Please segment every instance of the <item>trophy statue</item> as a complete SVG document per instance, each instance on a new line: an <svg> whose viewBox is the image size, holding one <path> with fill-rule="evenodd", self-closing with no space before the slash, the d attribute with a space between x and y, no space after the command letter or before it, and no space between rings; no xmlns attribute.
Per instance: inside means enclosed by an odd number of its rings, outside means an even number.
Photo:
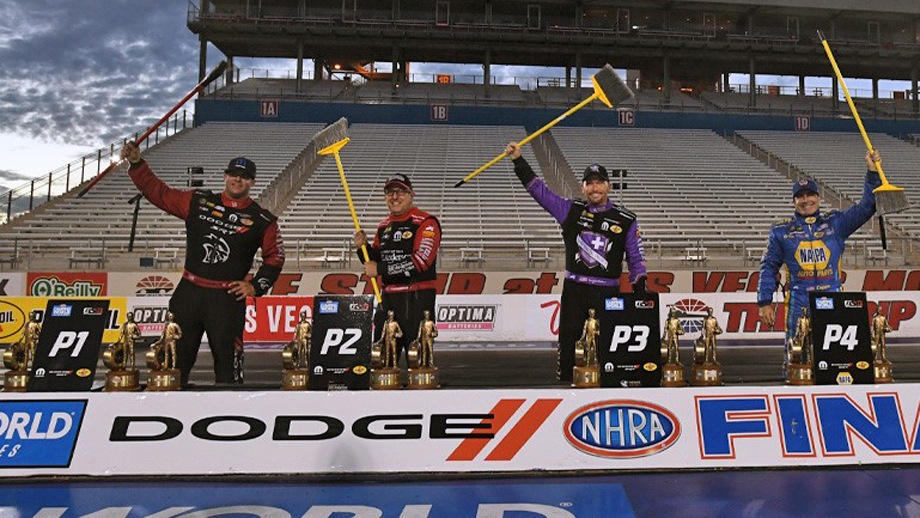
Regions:
<svg viewBox="0 0 920 518"><path fill-rule="evenodd" d="M106 374L105 391L134 391L140 389L139 371L135 367L134 344L141 337L141 333L134 319L132 312L128 312L120 334L116 342L109 345L103 353L103 362L110 369Z"/></svg>
<svg viewBox="0 0 920 518"><path fill-rule="evenodd" d="M787 345L787 356L788 360L787 375L787 383L793 385L809 385L814 384L814 352L811 334L811 320L808 314L808 308L803 306L801 315L797 319L795 333Z"/></svg>
<svg viewBox="0 0 920 518"><path fill-rule="evenodd" d="M371 388L379 390L401 389L400 378L400 372L397 364L398 360L397 353L397 342L404 334L395 319L393 310L388 310L387 319L383 326L380 340L374 343L372 347L372 357Z"/></svg>
<svg viewBox="0 0 920 518"><path fill-rule="evenodd" d="M664 353L662 359L665 363L662 369L662 380L661 385L665 387L675 387L684 386L687 384L685 379L684 368L680 362L679 353L679 337L685 333L683 326L680 320L677 316L677 310L672 305L665 322L664 333L661 340L661 348Z"/></svg>
<svg viewBox="0 0 920 518"><path fill-rule="evenodd" d="M307 319L307 311L302 311L292 339L284 348L282 352L283 361L282 390L306 390L309 380L309 365L310 343L312 332L312 325Z"/></svg>
<svg viewBox="0 0 920 518"><path fill-rule="evenodd" d="M722 375L722 369L716 358L716 337L723 332L716 319L713 315L713 308L707 307L707 314L702 323L701 335L695 342L694 364L691 369L692 375L692 384L698 386L715 386L723 384Z"/></svg>
<svg viewBox="0 0 920 518"><path fill-rule="evenodd" d="M147 363L149 370L147 391L166 391L179 390L181 383L180 371L176 368L176 353L177 341L183 335L179 326L174 320L173 312L168 312L166 325L160 337L151 347L146 354Z"/></svg>
<svg viewBox="0 0 920 518"><path fill-rule="evenodd" d="M26 324L18 341L10 345L3 355L4 365L9 371L4 374L4 390L11 392L25 392L29 379L29 370L31 366L41 331L41 325L38 320L39 311L31 311L29 320Z"/></svg>
<svg viewBox="0 0 920 518"><path fill-rule="evenodd" d="M576 365L573 369L573 386L579 388L594 388L600 386L600 377L597 353L597 340L600 333L600 321L595 317L596 313L594 308L590 308L584 324L582 337L576 341L575 346Z"/></svg>
<svg viewBox="0 0 920 518"><path fill-rule="evenodd" d="M874 360L874 374L876 383L890 383L894 381L892 375L892 363L886 359L886 334L892 331L887 319L882 313L878 305L871 321L871 343Z"/></svg>
<svg viewBox="0 0 920 518"><path fill-rule="evenodd" d="M409 380L408 389L431 389L439 387L438 370L434 365L433 352L434 339L439 335L435 322L431 319L429 310L424 310L422 322L420 322L417 339L411 342L407 354L409 365L408 376Z"/></svg>

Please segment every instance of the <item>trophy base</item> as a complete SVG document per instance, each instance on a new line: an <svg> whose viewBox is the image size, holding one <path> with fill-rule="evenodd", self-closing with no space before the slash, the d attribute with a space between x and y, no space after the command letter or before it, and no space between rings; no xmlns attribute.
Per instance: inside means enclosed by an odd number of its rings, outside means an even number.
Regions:
<svg viewBox="0 0 920 518"><path fill-rule="evenodd" d="M438 369L435 367L420 367L416 368L410 368L408 371L408 389L435 389L440 387L438 377Z"/></svg>
<svg viewBox="0 0 920 518"><path fill-rule="evenodd" d="M167 369L158 371L151 371L148 376L147 391L175 391L181 389L181 375L179 369Z"/></svg>
<svg viewBox="0 0 920 518"><path fill-rule="evenodd" d="M662 367L662 374L661 387L682 387L687 385L687 382L685 378L685 374L683 365L676 363L668 363Z"/></svg>
<svg viewBox="0 0 920 518"><path fill-rule="evenodd" d="M802 385L814 385L814 372L812 367L807 364L801 364L793 363L788 365L787 374L787 384L799 386Z"/></svg>
<svg viewBox="0 0 920 518"><path fill-rule="evenodd" d="M106 373L104 391L109 392L132 391L136 391L140 389L140 384L139 371L136 369L128 370L111 370Z"/></svg>
<svg viewBox="0 0 920 518"><path fill-rule="evenodd" d="M874 367L875 383L893 383L892 368L892 363L886 360L882 361L875 361L873 367Z"/></svg>
<svg viewBox="0 0 920 518"><path fill-rule="evenodd" d="M396 368L384 368L380 369L372 369L370 383L373 390L393 390L401 388L400 375L400 370Z"/></svg>
<svg viewBox="0 0 920 518"><path fill-rule="evenodd" d="M692 385L697 386L719 386L723 385L722 372L721 366L716 363L713 364L693 365L691 369L692 376L691 381Z"/></svg>
<svg viewBox="0 0 920 518"><path fill-rule="evenodd" d="M284 369L282 372L282 390L306 390L308 386L310 370L306 369Z"/></svg>
<svg viewBox="0 0 920 518"><path fill-rule="evenodd" d="M26 390L29 379L29 375L27 371L7 371L4 378L3 390L7 392L25 392Z"/></svg>
<svg viewBox="0 0 920 518"><path fill-rule="evenodd" d="M600 387L600 377L599 368L596 366L577 366L573 368L573 382L572 386L578 388L596 388Z"/></svg>

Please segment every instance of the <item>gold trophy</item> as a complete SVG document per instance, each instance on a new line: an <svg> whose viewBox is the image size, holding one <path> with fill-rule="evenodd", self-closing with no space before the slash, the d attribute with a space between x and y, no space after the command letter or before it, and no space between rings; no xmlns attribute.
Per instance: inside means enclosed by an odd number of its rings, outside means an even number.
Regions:
<svg viewBox="0 0 920 518"><path fill-rule="evenodd" d="M149 369L147 391L169 391L178 390L181 385L181 373L176 367L176 353L177 341L183 335L179 326L174 320L173 312L168 312L166 325L160 337L151 347L146 354L147 365Z"/></svg>
<svg viewBox="0 0 920 518"><path fill-rule="evenodd" d="M691 369L692 376L691 383L696 386L717 386L723 384L722 369L716 358L716 337L723 332L716 319L713 315L713 308L707 307L707 314L702 323L701 336L695 341L694 364Z"/></svg>
<svg viewBox="0 0 920 518"><path fill-rule="evenodd" d="M307 311L302 311L292 340L284 347L282 354L284 367L282 373L282 390L306 390L309 380L309 365L310 344L312 332L312 325L307 319Z"/></svg>
<svg viewBox="0 0 920 518"><path fill-rule="evenodd" d="M573 386L579 388L595 388L600 386L600 377L597 353L597 339L600 334L600 322L595 316L595 309L590 308L584 324L582 337L575 344L575 358L576 364L573 370Z"/></svg>
<svg viewBox="0 0 920 518"><path fill-rule="evenodd" d="M811 334L811 320L808 314L808 308L803 306L802 311L796 322L796 328L794 336L789 340L787 354L788 359L787 374L787 383L793 385L814 385L814 352Z"/></svg>
<svg viewBox="0 0 920 518"><path fill-rule="evenodd" d="M678 387L688 385L685 379L684 366L680 363L679 352L679 336L686 334L681 322L677 315L677 310L672 306L666 319L661 343L662 355L662 359L665 363L662 369L662 378L661 385L664 387Z"/></svg>
<svg viewBox="0 0 920 518"><path fill-rule="evenodd" d="M128 312L119 337L116 342L109 345L103 353L103 362L110 369L106 374L105 391L135 391L140 389L139 371L135 367L134 344L141 337L141 333L134 319L132 312Z"/></svg>
<svg viewBox="0 0 920 518"><path fill-rule="evenodd" d="M380 340L372 345L372 353L371 388L378 390L389 390L401 388L400 379L400 372L397 366L397 342L404 334L395 319L393 310L389 310L387 314L387 320L384 324Z"/></svg>
<svg viewBox="0 0 920 518"><path fill-rule="evenodd" d="M41 325L38 320L39 311L31 311L29 320L26 324L18 341L10 345L3 355L4 365L9 371L5 373L3 390L11 392L25 392L29 379L29 370L31 366L41 331Z"/></svg>
<svg viewBox="0 0 920 518"><path fill-rule="evenodd" d="M439 387L438 370L434 365L433 352L434 339L439 335L435 322L431 319L429 310L424 310L423 318L419 326L417 339L410 344L407 354L409 365L408 378L408 389L433 389Z"/></svg>
<svg viewBox="0 0 920 518"><path fill-rule="evenodd" d="M892 363L886 359L886 334L892 331L887 319L882 313L878 305L871 321L871 344L874 360L874 374L876 383L889 383L893 382L892 369Z"/></svg>

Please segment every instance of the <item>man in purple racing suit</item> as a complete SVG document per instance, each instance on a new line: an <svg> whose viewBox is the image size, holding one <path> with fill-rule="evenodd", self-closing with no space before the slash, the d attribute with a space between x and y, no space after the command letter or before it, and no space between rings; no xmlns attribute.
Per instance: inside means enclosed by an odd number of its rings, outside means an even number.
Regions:
<svg viewBox="0 0 920 518"><path fill-rule="evenodd" d="M757 298L760 319L763 324L772 328L775 322L775 311L773 303L773 294L777 286L777 279L780 268L785 265L790 295L785 302L786 334L786 344L795 335L796 321L802 314L802 309L808 307L810 291L836 292L841 290L840 267L846 239L870 219L876 210L873 190L881 184L875 163L881 159L876 151L865 155L868 170L865 177L862 197L859 203L843 211L832 210L825 213L820 212L820 197L817 184L812 180L801 180L793 183L792 191L795 213L793 217L774 225L771 229L767 249L761 261Z"/></svg>
<svg viewBox="0 0 920 518"><path fill-rule="evenodd" d="M634 292L646 292L646 266L636 214L614 204L609 200L610 184L606 169L596 163L586 168L581 182L585 200L574 200L563 198L549 189L521 155L520 145L510 142L504 151L513 159L515 173L530 194L561 226L565 248L565 277L561 302L557 365L557 376L560 381L572 382L575 363L575 343L579 337L589 309L599 310L605 307L605 300L619 293L620 281L624 256L628 264L630 282Z"/></svg>

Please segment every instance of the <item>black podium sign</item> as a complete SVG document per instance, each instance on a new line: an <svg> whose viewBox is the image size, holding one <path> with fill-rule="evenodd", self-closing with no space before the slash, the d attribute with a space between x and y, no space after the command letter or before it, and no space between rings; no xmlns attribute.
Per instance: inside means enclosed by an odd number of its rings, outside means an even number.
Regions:
<svg viewBox="0 0 920 518"><path fill-rule="evenodd" d="M358 390L369 389L374 298L370 295L351 296L329 295L316 295L314 299L311 343L309 363L311 370L308 387L313 390L334 390L339 389Z"/></svg>
<svg viewBox="0 0 920 518"><path fill-rule="evenodd" d="M874 383L873 361L871 348L868 311L865 293L859 292L838 292L834 293L812 292L809 298L814 356L815 384L869 384Z"/></svg>
<svg viewBox="0 0 920 518"><path fill-rule="evenodd" d="M48 300L42 321L42 328L35 354L30 380L27 386L27 391L86 391L91 389L107 318L109 300L97 299L79 299L63 300Z"/></svg>
<svg viewBox="0 0 920 518"><path fill-rule="evenodd" d="M605 300L605 307L597 309L601 322L601 332L598 343L598 357L601 387L659 387L661 383L661 371L659 298L657 293L624 293Z"/></svg>

